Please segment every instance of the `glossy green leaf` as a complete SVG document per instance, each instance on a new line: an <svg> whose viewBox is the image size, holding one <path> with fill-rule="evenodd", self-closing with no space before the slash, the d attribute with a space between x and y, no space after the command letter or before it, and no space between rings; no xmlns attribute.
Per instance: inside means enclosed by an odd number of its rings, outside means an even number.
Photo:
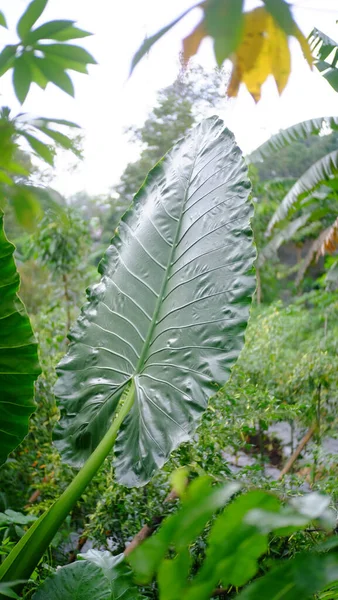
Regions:
<svg viewBox="0 0 338 600"><path fill-rule="evenodd" d="M121 597L124 600L139 600L144 597L139 592L133 581L132 573L130 567L124 559L124 554L114 556L108 551L101 551L92 549L87 552L77 556L101 568L104 575L109 581L111 586L111 600L119 600Z"/></svg>
<svg viewBox="0 0 338 600"><path fill-rule="evenodd" d="M135 198L134 204L122 219L119 230L100 265L101 282L90 290L87 303L70 337L69 352L59 365L56 392L61 411L61 419L55 431L56 444L67 462L79 466L87 459L108 429L123 391L134 380L135 387L134 404L121 429L116 444L115 468L118 480L126 485L139 485L147 482L169 457L170 452L182 442L188 440L195 429L210 397L226 381L242 347L254 283L252 272L254 256L250 226L252 207L248 197L250 187L243 159L232 135L218 118L212 117L198 126L155 166Z"/></svg>
<svg viewBox="0 0 338 600"><path fill-rule="evenodd" d="M36 154L49 164L52 165L54 164L54 154L49 147L34 136L26 132L22 132L22 134L28 142L29 144Z"/></svg>
<svg viewBox="0 0 338 600"><path fill-rule="evenodd" d="M195 8L199 7L201 5L197 4L188 9L173 21L169 24L164 27L159 31L155 34L145 39L140 47L133 57L130 70L130 76L136 66L140 61L149 51L156 42L160 39L190 12Z"/></svg>
<svg viewBox="0 0 338 600"><path fill-rule="evenodd" d="M21 40L25 40L26 37L35 23L39 18L43 12L47 4L48 0L33 0L29 5L18 22L17 27L17 32Z"/></svg>
<svg viewBox="0 0 338 600"><path fill-rule="evenodd" d="M219 66L221 66L226 58L233 52L238 45L241 39L244 24L243 13L243 0L211 0L205 4L204 12L205 12L204 24L207 32L214 40L214 50L216 59Z"/></svg>
<svg viewBox="0 0 338 600"><path fill-rule="evenodd" d="M274 135L266 142L260 146L249 155L248 160L253 163L264 160L264 159L276 153L280 150L294 142L301 141L306 139L313 135L317 135L326 128L330 128L336 131L338 130L338 116L330 116L328 117L322 117L315 119L306 120L288 128Z"/></svg>
<svg viewBox="0 0 338 600"><path fill-rule="evenodd" d="M281 600L308 600L323 589L329 584L338 579L338 554L330 554L324 555L312 553L298 555L295 559L289 559L281 565L271 570L268 574L252 583L237 596L238 600Z"/></svg>
<svg viewBox="0 0 338 600"><path fill-rule="evenodd" d="M133 582L130 568L124 560L124 555L113 556L107 551L90 550L86 553L80 555L81 560L65 567L59 568L53 576L47 579L34 595L33 600L72 600L76 598L83 600L116 600L120 599L127 600L141 600L142 596L139 593Z"/></svg>
<svg viewBox="0 0 338 600"><path fill-rule="evenodd" d="M320 159L314 164L303 174L289 191L278 207L270 221L267 229L267 233L270 234L274 226L280 221L286 217L291 209L298 200L305 198L311 194L318 186L324 183L338 173L338 149Z"/></svg>
<svg viewBox="0 0 338 600"><path fill-rule="evenodd" d="M0 11L0 26L5 27L3 28L7 28L7 24L5 16L3 12L4 11Z"/></svg>
<svg viewBox="0 0 338 600"><path fill-rule="evenodd" d="M70 95L74 97L74 87L69 75L65 72L63 67L56 63L55 61L36 57L36 62L38 67L47 79L61 89Z"/></svg>
<svg viewBox="0 0 338 600"><path fill-rule="evenodd" d="M20 281L13 256L14 247L6 238L3 225L3 215L0 213L0 270L1 278L0 297L0 383L1 395L0 399L1 413L0 452L0 464L4 463L8 454L20 443L27 433L29 416L35 410L34 395L34 383L40 372L37 353L37 345L34 338L30 323L23 304L17 295Z"/></svg>
<svg viewBox="0 0 338 600"><path fill-rule="evenodd" d="M96 64L96 62L92 55L84 49L78 46L70 44L46 44L44 45L38 45L36 49L43 51L45 54L55 56L53 55L75 62L86 64Z"/></svg>
<svg viewBox="0 0 338 600"><path fill-rule="evenodd" d="M74 600L74 598L78 598L82 600L112 600L111 587L109 580L104 575L101 568L89 561L78 561L58 569L54 575L46 579L33 596L33 600Z"/></svg>
<svg viewBox="0 0 338 600"><path fill-rule="evenodd" d="M56 20L45 23L39 27L32 31L26 36L25 43L30 45L42 39L52 39L51 35L52 36L73 26L75 21L65 20Z"/></svg>
<svg viewBox="0 0 338 600"><path fill-rule="evenodd" d="M24 56L22 56L15 60L13 75L13 84L15 93L18 100L22 105L25 100L29 91L32 80L29 65L26 60Z"/></svg>

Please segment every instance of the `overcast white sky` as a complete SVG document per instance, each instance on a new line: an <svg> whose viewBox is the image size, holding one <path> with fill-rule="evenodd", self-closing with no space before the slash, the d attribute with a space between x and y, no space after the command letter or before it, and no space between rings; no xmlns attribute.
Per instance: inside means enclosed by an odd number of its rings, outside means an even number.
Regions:
<svg viewBox="0 0 338 600"><path fill-rule="evenodd" d="M157 44L146 59L141 62L129 80L128 75L131 59L146 35L151 35L195 2L191 0L50 0L42 20L64 18L76 20L79 26L92 32L94 36L78 41L94 55L100 65L91 67L89 76L73 74L77 96L73 100L50 83L45 93L34 85L22 109L12 95L9 77L2 77L1 103L13 107L14 112L21 110L42 116L64 118L78 122L83 127L85 160L75 174L67 173L67 159L61 160L53 186L66 195L85 190L92 194L105 193L117 181L127 162L137 158L137 152L124 133L124 127L135 123L141 124L149 110L153 107L157 90L170 84L176 76L181 40L201 17L199 9L195 10ZM241 90L238 98L227 102L222 115L228 127L234 131L238 142L244 152L250 151L277 130L304 119L327 115L338 115L338 96L317 72L311 72L304 60L296 42L291 42L293 69L288 85L280 99L272 81L264 86L262 100L257 106L245 89ZM295 18L306 36L314 25L338 41L338 0L296 0L293 4ZM26 6L28 0L0 0L0 7L5 13L12 29ZM196 61L209 70L214 66L211 42L204 40ZM0 29L4 42L14 41L4 30ZM261 3L253 0L246 0L246 8L251 8Z"/></svg>

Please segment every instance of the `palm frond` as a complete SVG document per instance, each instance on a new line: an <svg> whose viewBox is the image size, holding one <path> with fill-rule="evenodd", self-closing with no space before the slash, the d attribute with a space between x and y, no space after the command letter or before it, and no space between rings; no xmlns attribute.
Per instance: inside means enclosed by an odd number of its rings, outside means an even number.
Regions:
<svg viewBox="0 0 338 600"><path fill-rule="evenodd" d="M308 138L313 135L317 135L328 128L332 130L338 130L338 116L326 116L308 120L298 123L274 135L250 154L247 158L250 163L258 162L274 154L294 142L301 141Z"/></svg>

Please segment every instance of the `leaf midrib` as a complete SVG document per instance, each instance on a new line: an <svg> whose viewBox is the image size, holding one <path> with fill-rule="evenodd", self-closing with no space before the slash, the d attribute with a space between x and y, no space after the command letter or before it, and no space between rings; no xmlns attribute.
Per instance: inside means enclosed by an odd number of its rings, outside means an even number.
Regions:
<svg viewBox="0 0 338 600"><path fill-rule="evenodd" d="M187 179L184 197L182 202L175 235L169 255L167 265L164 273L161 288L156 303L152 319L148 331L135 371L135 375L141 372L145 363L145 358L149 348L153 333L157 324L157 320L162 304L167 284L169 280L169 276L172 265L172 261L176 248L176 244L179 237L183 220L184 209L187 199L192 176L195 166L198 153L196 148L195 153L189 176ZM179 177L176 172L177 179ZM175 172L177 171L172 167Z"/></svg>

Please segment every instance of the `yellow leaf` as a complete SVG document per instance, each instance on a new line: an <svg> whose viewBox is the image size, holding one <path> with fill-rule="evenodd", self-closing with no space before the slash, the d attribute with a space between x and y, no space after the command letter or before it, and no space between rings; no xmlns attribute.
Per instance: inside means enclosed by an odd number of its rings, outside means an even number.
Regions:
<svg viewBox="0 0 338 600"><path fill-rule="evenodd" d="M183 63L186 65L191 57L195 55L197 52L201 42L207 34L202 20L191 33L187 37L183 39Z"/></svg>
<svg viewBox="0 0 338 600"><path fill-rule="evenodd" d="M274 76L279 94L281 94L287 83L291 69L291 57L289 48L287 35L279 27L275 27L275 36L274 43L270 45L271 51L271 71L273 76Z"/></svg>
<svg viewBox="0 0 338 600"><path fill-rule="evenodd" d="M227 94L232 97L237 95L240 83L244 83L257 103L261 96L261 87L270 74L274 77L280 94L283 90L287 83L291 67L290 54L287 36L279 27L273 18L262 6L244 14L245 20L243 38L232 58L234 67Z"/></svg>

